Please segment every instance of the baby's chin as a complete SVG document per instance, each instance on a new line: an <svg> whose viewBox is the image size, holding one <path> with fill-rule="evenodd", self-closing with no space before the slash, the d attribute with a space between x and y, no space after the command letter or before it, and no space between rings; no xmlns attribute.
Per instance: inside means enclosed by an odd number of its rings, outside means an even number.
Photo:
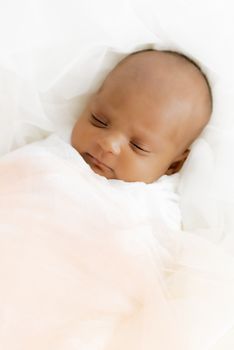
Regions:
<svg viewBox="0 0 234 350"><path fill-rule="evenodd" d="M108 170L107 172L96 165L90 165L90 168L97 174L104 177L109 180L113 180L113 179L129 183L134 183L138 182L148 184L150 184L158 180L159 178L159 177L152 179L141 179L140 177L136 179L137 178L131 178L128 177L127 179L123 177L118 177L113 173L108 173Z"/></svg>
<svg viewBox="0 0 234 350"><path fill-rule="evenodd" d="M117 180L129 183L135 183L139 182L141 183L150 184L154 182L158 179L148 180L137 178L139 179L133 178L127 178L129 179L118 177L112 173L113 174L108 174L104 172L103 171L103 170L99 168L100 167L94 165L93 167L91 164L90 168L97 174L104 177L109 180Z"/></svg>

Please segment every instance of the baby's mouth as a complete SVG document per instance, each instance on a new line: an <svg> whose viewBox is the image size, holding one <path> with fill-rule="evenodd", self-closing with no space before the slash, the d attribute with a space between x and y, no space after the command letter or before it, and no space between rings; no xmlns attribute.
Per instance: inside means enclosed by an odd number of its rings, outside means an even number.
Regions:
<svg viewBox="0 0 234 350"><path fill-rule="evenodd" d="M84 159L87 164L89 164L92 169L100 175L99 172L101 171L103 174L104 172L103 176L105 176L105 174L108 170L109 173L109 171L113 172L113 169L108 166L100 161L96 158L90 154L88 153L84 153L83 156Z"/></svg>

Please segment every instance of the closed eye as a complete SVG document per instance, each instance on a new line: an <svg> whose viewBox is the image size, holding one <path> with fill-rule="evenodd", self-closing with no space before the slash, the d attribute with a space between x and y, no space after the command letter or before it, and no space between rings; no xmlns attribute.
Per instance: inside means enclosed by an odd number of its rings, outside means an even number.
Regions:
<svg viewBox="0 0 234 350"><path fill-rule="evenodd" d="M92 118L95 122L96 123L100 125L103 125L99 127L106 127L107 125L107 124L103 122L92 114L92 116L91 114Z"/></svg>
<svg viewBox="0 0 234 350"><path fill-rule="evenodd" d="M137 145L138 144L132 143L133 146L142 151L145 152L149 153L150 152L146 150Z"/></svg>

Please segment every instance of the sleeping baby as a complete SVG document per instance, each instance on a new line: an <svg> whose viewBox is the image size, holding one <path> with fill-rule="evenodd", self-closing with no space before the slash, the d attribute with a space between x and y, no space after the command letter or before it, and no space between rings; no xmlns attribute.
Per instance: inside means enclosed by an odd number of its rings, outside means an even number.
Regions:
<svg viewBox="0 0 234 350"><path fill-rule="evenodd" d="M201 132L209 120L212 110L212 94L207 78L196 64L185 56L176 52L168 51L145 50L129 55L124 59L110 72L97 92L91 99L74 127L71 138L72 145L96 173L110 179L119 179L129 182L140 181L151 184L165 174L169 175L179 171L189 152L188 148Z"/></svg>
<svg viewBox="0 0 234 350"><path fill-rule="evenodd" d="M211 94L207 80L199 68L184 56L176 53L146 50L126 57L107 77L97 93L92 97L71 133L71 144L54 135L11 152L0 159L0 278L2 282L0 290L0 348L10 350L89 350L156 350L193 350L199 336L192 331L197 328L201 317L189 311L203 310L202 319L214 317L210 310L216 301L209 302L210 297L204 280L204 292L202 296L202 277L208 273L204 268L199 275L201 251L194 237L187 245L190 236L181 231L178 197L169 183L174 176L163 176L177 173L187 156L189 147L208 122L212 108ZM196 303L195 294L197 290L202 304ZM180 261L182 243L186 245ZM200 264L205 264L207 248L204 257ZM192 287L188 288L190 275L192 280ZM218 313L218 321L222 319Z"/></svg>

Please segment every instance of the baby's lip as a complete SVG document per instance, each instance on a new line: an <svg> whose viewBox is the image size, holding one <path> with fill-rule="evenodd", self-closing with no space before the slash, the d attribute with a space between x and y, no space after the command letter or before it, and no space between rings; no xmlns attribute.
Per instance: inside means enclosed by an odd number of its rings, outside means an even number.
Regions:
<svg viewBox="0 0 234 350"><path fill-rule="evenodd" d="M108 168L109 170L113 171L113 169L104 163L102 162L98 159L89 153L86 153L86 155L90 158L88 159L92 162L91 163L96 165L100 167Z"/></svg>

